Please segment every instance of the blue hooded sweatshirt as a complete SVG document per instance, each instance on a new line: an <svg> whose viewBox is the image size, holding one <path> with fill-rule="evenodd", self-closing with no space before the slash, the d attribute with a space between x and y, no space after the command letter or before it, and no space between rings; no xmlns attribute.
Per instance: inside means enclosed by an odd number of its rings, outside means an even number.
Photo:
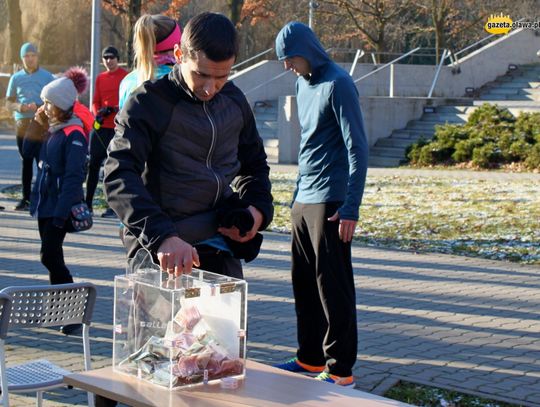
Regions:
<svg viewBox="0 0 540 407"><path fill-rule="evenodd" d="M299 76L296 86L298 113L301 130L301 137L299 153L299 173L294 201L307 204L334 202L344 202L338 210L341 219L357 220L367 174L368 147L360 108L358 91L349 74L330 59L312 30L304 24L297 22L290 22L280 31L276 39L276 54L280 60L298 56L303 58L309 62L311 74L307 76Z"/></svg>

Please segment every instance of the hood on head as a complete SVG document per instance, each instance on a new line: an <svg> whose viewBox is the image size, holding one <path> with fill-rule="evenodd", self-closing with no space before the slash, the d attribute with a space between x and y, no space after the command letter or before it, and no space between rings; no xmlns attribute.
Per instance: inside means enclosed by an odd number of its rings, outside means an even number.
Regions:
<svg viewBox="0 0 540 407"><path fill-rule="evenodd" d="M299 22L290 22L281 29L276 38L275 44L277 57L281 61L287 58L298 56L302 57L307 60L310 64L312 71L316 71L318 67L330 61L330 59L318 39L310 28L304 24Z"/></svg>

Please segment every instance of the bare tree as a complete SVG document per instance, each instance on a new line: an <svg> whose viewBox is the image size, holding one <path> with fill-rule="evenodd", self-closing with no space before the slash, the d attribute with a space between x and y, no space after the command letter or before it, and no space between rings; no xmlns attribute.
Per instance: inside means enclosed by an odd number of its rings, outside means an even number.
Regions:
<svg viewBox="0 0 540 407"><path fill-rule="evenodd" d="M422 13L429 17L430 25L424 27L418 31L430 32L435 34L435 41L436 57L438 61L441 51L445 48L456 48L460 42L459 38L465 33L468 38L474 38L474 32L481 32L484 20L487 14L485 3L472 0L422 0L415 2L415 6L419 8Z"/></svg>
<svg viewBox="0 0 540 407"><path fill-rule="evenodd" d="M22 43L22 20L21 11L19 3L19 0L7 0L8 12L9 24L8 22L9 30L10 58L9 62L13 63L17 63L19 60L19 49Z"/></svg>
<svg viewBox="0 0 540 407"><path fill-rule="evenodd" d="M359 38L364 41L373 49L377 52L377 62L380 62L380 54L388 50L386 38L388 31L393 29L393 23L399 19L399 17L407 11L411 5L413 0L320 0L321 6L319 13L324 13L335 18L343 19L345 17L346 26L342 27L338 35L340 39L355 38Z"/></svg>
<svg viewBox="0 0 540 407"><path fill-rule="evenodd" d="M230 12L230 18L234 25L236 25L240 22L242 10L244 4L244 0L228 0L228 4Z"/></svg>

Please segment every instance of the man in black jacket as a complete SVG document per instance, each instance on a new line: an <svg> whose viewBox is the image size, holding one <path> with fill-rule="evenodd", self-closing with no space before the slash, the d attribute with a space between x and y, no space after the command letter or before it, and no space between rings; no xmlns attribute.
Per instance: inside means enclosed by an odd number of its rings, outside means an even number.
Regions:
<svg viewBox="0 0 540 407"><path fill-rule="evenodd" d="M130 259L141 246L149 249L157 258L163 270L177 275L191 272L192 266L234 277L242 277L241 258L252 258L262 240L258 231L264 229L272 220L273 212L269 170L261 138L258 134L252 112L242 92L228 78L238 50L237 33L232 23L224 16L212 13L203 13L191 19L185 27L181 42L173 47L177 63L169 75L154 81L148 81L135 90L117 117L115 135L109 147L104 183L108 203L125 225L124 243ZM235 220L239 211L242 219L238 225L221 222L224 207L232 207ZM249 256L243 257L237 247L251 245Z"/></svg>

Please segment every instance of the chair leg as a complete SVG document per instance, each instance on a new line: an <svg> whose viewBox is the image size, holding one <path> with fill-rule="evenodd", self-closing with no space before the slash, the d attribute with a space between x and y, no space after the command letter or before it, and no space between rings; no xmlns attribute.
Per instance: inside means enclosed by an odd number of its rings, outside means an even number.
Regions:
<svg viewBox="0 0 540 407"><path fill-rule="evenodd" d="M94 407L95 405L95 401L94 394L90 392L87 393L88 397L88 406L90 407Z"/></svg>
<svg viewBox="0 0 540 407"><path fill-rule="evenodd" d="M43 393L42 391L38 391L36 394L36 406L38 407L42 407L43 397Z"/></svg>

